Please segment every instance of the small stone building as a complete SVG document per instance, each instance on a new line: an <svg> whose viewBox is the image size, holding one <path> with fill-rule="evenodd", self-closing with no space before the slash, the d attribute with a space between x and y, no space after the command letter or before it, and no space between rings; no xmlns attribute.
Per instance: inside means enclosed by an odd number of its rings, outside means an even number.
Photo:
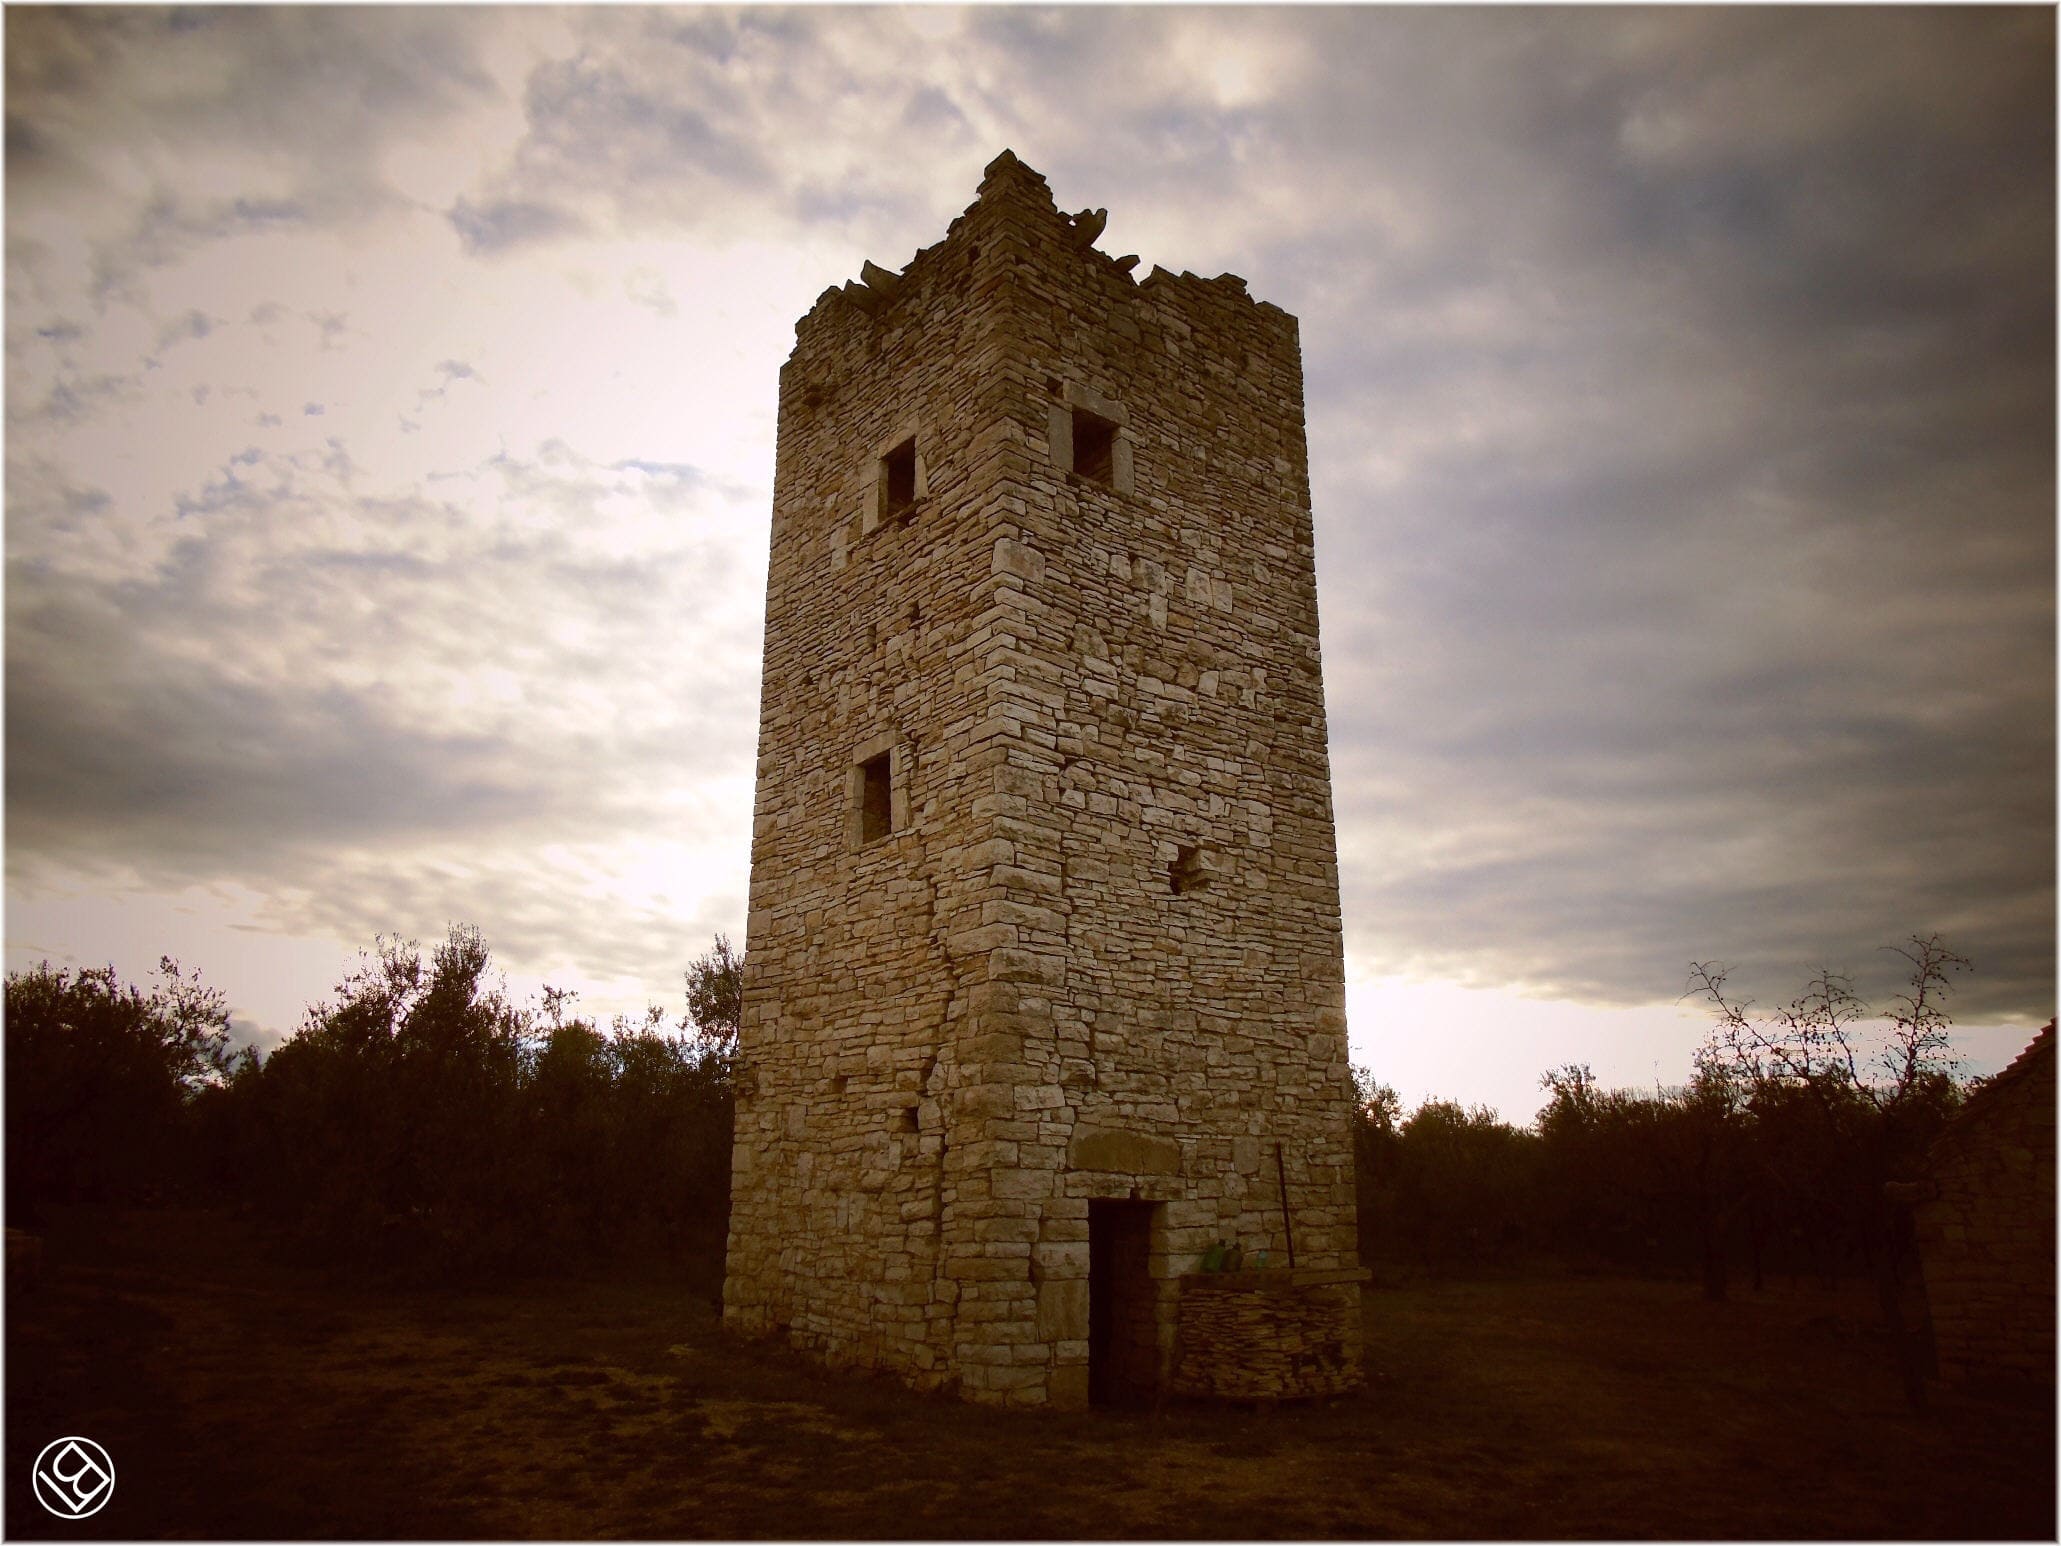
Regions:
<svg viewBox="0 0 2061 1546"><path fill-rule="evenodd" d="M818 298L782 371L725 1311L728 1326L987 1403L1066 1406L1185 1393L1261 1398L1338 1392L1358 1381L1360 1322L1339 896L1320 657L1297 324L1232 275L1147 274L1096 249L1103 212L1061 213L1042 177L1004 151L942 242ZM1199 1272L1220 1241L1241 1248L1243 1272Z"/></svg>
<svg viewBox="0 0 2061 1546"><path fill-rule="evenodd" d="M1940 1372L1950 1382L2053 1383L2055 1376L2055 1027L2051 1021L2015 1061L1971 1096L1932 1147L1930 1197L1913 1211Z"/></svg>

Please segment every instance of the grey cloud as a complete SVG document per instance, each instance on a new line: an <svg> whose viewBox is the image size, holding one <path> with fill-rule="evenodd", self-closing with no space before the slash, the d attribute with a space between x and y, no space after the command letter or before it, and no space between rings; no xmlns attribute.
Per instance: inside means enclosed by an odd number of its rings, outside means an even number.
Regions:
<svg viewBox="0 0 2061 1546"><path fill-rule="evenodd" d="M303 203L293 200L253 199L239 197L228 202L228 213L235 228L252 229L299 224L309 220L309 210Z"/></svg>
<svg viewBox="0 0 2061 1546"><path fill-rule="evenodd" d="M215 320L203 311L193 309L164 326L159 332L155 345L155 353L161 353L178 344L207 338L214 329Z"/></svg>
<svg viewBox="0 0 2061 1546"><path fill-rule="evenodd" d="M349 9L234 7L197 24L182 8L16 7L6 14L7 155L10 267L36 260L33 242L14 233L48 215L85 229L92 241L96 300L135 293L137 273L225 237L289 225L347 224L403 207L380 168L386 147L491 96L492 82L472 59L474 24L447 10L394 7L371 19ZM102 173L111 152L157 181L156 193L127 222L104 223L107 212L131 210L131 196ZM256 186L226 195L198 196L173 191L182 169L214 167L214 180L247 175ZM291 171L290 189L268 186L281 168Z"/></svg>
<svg viewBox="0 0 2061 1546"><path fill-rule="evenodd" d="M624 477L561 446L547 466L505 457L496 467L529 509L560 512L565 519L515 530L417 500L353 499L339 476L248 452L179 507L191 535L174 543L152 574L117 580L66 566L40 534L108 510L105 495L46 480L22 482L16 518L30 538L9 545L6 689L10 855L20 866L121 861L144 875L245 877L290 895L306 874L376 850L401 871L423 850L465 851L489 870L531 845L605 845L656 823L654 807L686 781L750 762L756 641L692 627L693 597L745 585L714 545L683 530L666 559L593 550L579 541L601 496ZM516 692L504 708L454 721L435 707L450 696L424 684L474 678L492 667ZM626 476L704 487L693 468L650 467ZM385 900L364 895L349 904L363 923ZM304 539L291 512L330 539Z"/></svg>
<svg viewBox="0 0 2061 1546"><path fill-rule="evenodd" d="M140 120L158 141L189 151L240 141L292 152L318 173L311 186L330 186L335 175L361 176L385 139L441 117L491 91L491 83L473 60L473 29L436 8L394 8L372 21L361 13L233 7L216 15L204 29L183 25L181 8L122 8L96 12L47 7L18 9L7 17L8 110L32 127L54 121L96 137L121 135ZM290 208L293 201L259 195L245 201L247 214L266 220Z"/></svg>
<svg viewBox="0 0 2061 1546"><path fill-rule="evenodd" d="M1131 35L1115 16L1091 8L1067 6L1014 6L975 10L968 16L969 33L993 55L1015 62L1019 88L1035 83L1035 88L1018 92L1026 110L1064 90L1062 84L1105 69L1119 74L1127 67L1121 54L1152 49L1151 38Z"/></svg>
<svg viewBox="0 0 2061 1546"><path fill-rule="evenodd" d="M941 153L938 140L962 146L970 170L986 157L966 139L962 111L938 87L868 77L848 58L847 40L906 37L905 57L920 60L926 44L895 11L749 12L681 21L671 12L624 9L580 13L580 52L536 67L524 93L527 133L507 166L491 178L468 207L546 210L588 232L747 228L763 239L828 220L869 241L886 232L916 231L936 217L939 189L922 175ZM885 156L855 142L840 125L843 112L877 100L883 131L919 135ZM573 230L555 221L532 232L518 222L518 237L543 239Z"/></svg>
<svg viewBox="0 0 2061 1546"><path fill-rule="evenodd" d="M834 181L805 180L795 185L789 198L792 215L805 224L857 225L863 218L907 225L917 208L914 201L866 176L848 174Z"/></svg>
<svg viewBox="0 0 2061 1546"><path fill-rule="evenodd" d="M90 295L98 307L120 299L142 305L148 300L137 277L142 271L172 263L199 246L276 225L275 218L240 198L187 198L161 186L132 219L93 242Z"/></svg>
<svg viewBox="0 0 2061 1546"><path fill-rule="evenodd" d="M692 485L702 485L706 480L700 469L685 463L664 463L641 459L628 459L609 464L613 470L631 470L657 477L661 477Z"/></svg>
<svg viewBox="0 0 2061 1546"><path fill-rule="evenodd" d="M38 511L39 523L61 541L68 541L112 510L112 497L105 489L78 481L68 470L45 459L17 454L7 470L7 501L13 513L32 506ZM32 582L48 571L49 565L43 555L19 555L24 575Z"/></svg>
<svg viewBox="0 0 2061 1546"><path fill-rule="evenodd" d="M41 399L22 406L12 401L6 410L9 424L29 425L42 421L69 423L90 415L102 402L134 398L140 378L138 373L100 373L60 376Z"/></svg>
<svg viewBox="0 0 2061 1546"><path fill-rule="evenodd" d="M964 114L948 94L934 86L924 85L911 93L899 119L903 126L912 132L950 135L953 140L962 142L972 133L972 127Z"/></svg>
<svg viewBox="0 0 2061 1546"><path fill-rule="evenodd" d="M528 244L577 233L583 229L582 222L573 214L540 201L507 199L491 200L477 204L461 197L447 215L466 251L478 256L504 253Z"/></svg>
<svg viewBox="0 0 2061 1546"><path fill-rule="evenodd" d="M1294 231L1240 272L1303 318L1349 930L1357 957L1379 970L1406 962L1618 1003L1666 998L1691 955L1740 961L1777 989L1823 960L1880 976L1877 946L1936 926L1979 963L1960 991L1962 1012L2044 1017L2053 994L2052 19L1982 13L1411 14L1377 30L1349 12L1324 15L1327 83L1297 104L1272 104L1271 140L1371 177L1381 196L1308 241ZM1668 156L1634 156L1624 126L1681 111L1698 125Z"/></svg>
<svg viewBox="0 0 2061 1546"><path fill-rule="evenodd" d="M639 21L639 35L675 43L719 66L730 66L751 45L770 42L794 49L807 46L813 39L813 25L804 8L756 8L725 13L713 11L693 13L681 21L681 13L666 11L647 12Z"/></svg>
<svg viewBox="0 0 2061 1546"><path fill-rule="evenodd" d="M452 360L438 362L435 370L439 384L418 389L415 408L418 413L429 403L446 399L453 384L462 381L470 381L478 385L485 384L470 364Z"/></svg>
<svg viewBox="0 0 2061 1546"><path fill-rule="evenodd" d="M693 99L632 79L623 63L599 61L584 53L576 58L543 64L532 75L525 98L531 133L521 152L525 160L588 176L598 171L629 184L667 184L683 182L743 182L762 176L767 167L755 148L742 137L717 127Z"/></svg>
<svg viewBox="0 0 2061 1546"><path fill-rule="evenodd" d="M425 833L476 830L534 806L536 796L496 762L506 748L486 737L440 734L433 726L394 725L374 702L327 689L307 694L240 681L234 657L200 668L141 658L123 613L85 598L54 598L25 606L9 627L7 800L21 842L45 851L77 833L58 830L89 820L98 831L96 845L169 866L215 868L227 858L223 843L317 845L345 841L408 841ZM80 692L82 678L97 684L93 695Z"/></svg>
<svg viewBox="0 0 2061 1546"><path fill-rule="evenodd" d="M559 963L592 977L640 980L649 985L652 998L677 1010L681 969L720 930L733 932L744 909L741 872L735 890L715 889L691 913L678 905L654 906L627 896L598 897L577 853L571 863L535 849L503 855L453 849L417 857L383 852L313 865L304 875L304 884L275 902L281 922L298 931L366 941L381 931L433 940L450 921L476 922L501 962L522 960L549 981ZM706 877L682 876L682 892L701 890ZM566 896L580 895L583 905L568 910Z"/></svg>

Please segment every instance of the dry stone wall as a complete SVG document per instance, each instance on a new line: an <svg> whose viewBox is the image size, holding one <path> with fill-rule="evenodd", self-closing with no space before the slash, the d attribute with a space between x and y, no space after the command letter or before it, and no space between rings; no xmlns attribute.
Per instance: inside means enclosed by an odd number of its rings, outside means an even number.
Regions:
<svg viewBox="0 0 2061 1546"><path fill-rule="evenodd" d="M2024 1381L2053 1384L2055 1371L2055 1032L2051 1023L2006 1071L1968 1101L1931 1152L1934 1198L1916 1209L1915 1219L1940 1371L1948 1381Z"/></svg>
<svg viewBox="0 0 2061 1546"><path fill-rule="evenodd" d="M1307 1271L1281 1270L1192 1275L1182 1278L1171 1392L1176 1395L1255 1401L1319 1397L1343 1393L1358 1384L1362 1365L1362 1329L1358 1313L1366 1270Z"/></svg>
<svg viewBox="0 0 2061 1546"><path fill-rule="evenodd" d="M782 374L726 1317L733 1326L992 1402L1080 1405L1090 1391L1089 1202L1099 1198L1155 1203L1146 1256L1163 1360L1172 1358L1180 1279L1219 1238L1282 1254L1291 1227L1301 1267L1356 1266L1341 942L1296 324L1233 277L1133 273L1092 245L1101 219L1058 212L1043 179L1005 152L944 242L819 299Z"/></svg>

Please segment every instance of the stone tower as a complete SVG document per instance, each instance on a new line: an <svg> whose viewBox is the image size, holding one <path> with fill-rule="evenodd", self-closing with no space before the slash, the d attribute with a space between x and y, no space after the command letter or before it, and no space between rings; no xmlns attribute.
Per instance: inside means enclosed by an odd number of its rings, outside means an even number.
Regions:
<svg viewBox="0 0 2061 1546"><path fill-rule="evenodd" d="M781 383L725 1314L729 1326L983 1401L1061 1405L1172 1394L1322 1395L1358 1382L1359 1304L1339 896L1321 677L1297 323L1232 276L1148 275L1095 249L1102 213L1060 214L1043 178L1004 151L949 234L894 275L871 264L803 317Z"/></svg>

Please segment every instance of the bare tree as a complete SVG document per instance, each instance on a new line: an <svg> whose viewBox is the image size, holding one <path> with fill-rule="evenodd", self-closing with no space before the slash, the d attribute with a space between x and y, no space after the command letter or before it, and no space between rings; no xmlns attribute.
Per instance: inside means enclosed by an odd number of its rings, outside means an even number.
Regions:
<svg viewBox="0 0 2061 1546"><path fill-rule="evenodd" d="M1705 997L1713 1005L1717 1021L1697 1060L1756 1088L1778 1083L1807 1089L1824 1102L1852 1094L1885 1115L1904 1102L1920 1099L1956 1066L1946 1031L1952 1020L1942 1007L1952 972L1972 969L1969 962L1934 936L1912 936L1906 946L1883 947L1909 963L1908 991L1895 996L1888 1017L1889 1033L1870 1057L1867 1042L1854 1028L1868 1018L1868 1005L1855 994L1851 976L1821 968L1802 995L1763 1018L1750 1016L1751 1000L1729 998L1724 991L1729 969L1715 963L1691 963L1689 996Z"/></svg>
<svg viewBox="0 0 2061 1546"><path fill-rule="evenodd" d="M1856 1198L1876 1279L1878 1298L1896 1353L1907 1396L1915 1410L1924 1408L1925 1351L1903 1320L1899 1282L1901 1260L1910 1248L1908 1209L1890 1193L1891 1184L1915 1179L1930 1141L1957 1099L1944 1001L1953 973L1971 969L1969 962L1934 936L1913 936L1904 945L1885 947L1908 963L1907 989L1893 998L1879 1045L1861 1032L1871 1013L1846 974L1820 969L1799 997L1763 1016L1752 1015L1752 1002L1726 994L1727 968L1717 963L1692 963L1688 996L1704 997L1712 1006L1716 1022L1698 1057L1699 1072L1738 1086L1749 1112L1800 1095L1817 1111L1829 1137L1856 1155L1861 1195Z"/></svg>

